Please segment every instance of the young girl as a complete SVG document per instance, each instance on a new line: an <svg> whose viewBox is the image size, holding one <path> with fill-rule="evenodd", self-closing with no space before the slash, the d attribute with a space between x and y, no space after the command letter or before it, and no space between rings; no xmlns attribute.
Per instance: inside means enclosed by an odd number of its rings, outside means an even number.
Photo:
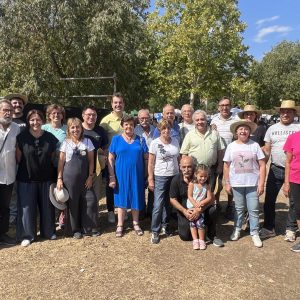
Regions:
<svg viewBox="0 0 300 300"><path fill-rule="evenodd" d="M70 118L67 123L67 137L63 142L60 149L60 154L58 168L57 188L59 190L65 185L69 193L68 206L66 210L66 233L68 234L72 233L74 238L78 239L82 237L82 234L95 236L99 235L97 230L98 224L98 209L96 196L92 188L92 182L94 167L94 147L90 139L83 137L83 129L81 121L77 118Z"/></svg>
<svg viewBox="0 0 300 300"><path fill-rule="evenodd" d="M200 210L199 218L195 220L190 222L190 227L191 233L193 240L193 250L206 250L205 235L204 214L202 208L206 204L210 202L212 198L212 194L210 186L208 180L208 166L201 164L196 167L194 174L194 180L189 184L188 189L188 194L187 207L188 209L192 208L196 208Z"/></svg>

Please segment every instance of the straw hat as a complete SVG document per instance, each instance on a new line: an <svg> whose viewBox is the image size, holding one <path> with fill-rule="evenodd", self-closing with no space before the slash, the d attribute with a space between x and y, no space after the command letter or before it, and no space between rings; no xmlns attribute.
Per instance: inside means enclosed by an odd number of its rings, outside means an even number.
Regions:
<svg viewBox="0 0 300 300"><path fill-rule="evenodd" d="M244 119L244 113L247 112L255 112L257 116L257 118L258 120L261 114L261 112L256 109L255 105L246 105L244 108L244 110L238 113L238 115L240 119Z"/></svg>
<svg viewBox="0 0 300 300"><path fill-rule="evenodd" d="M280 109L292 109L296 111L298 113L300 113L300 106L296 106L294 100L282 100L281 105L280 107L275 107L276 111L280 112Z"/></svg>
<svg viewBox="0 0 300 300"><path fill-rule="evenodd" d="M10 101L15 98L18 98L22 100L25 106L28 102L28 99L26 95L21 94L17 93L13 93L13 94L6 95L4 98Z"/></svg>
<svg viewBox="0 0 300 300"><path fill-rule="evenodd" d="M69 194L67 190L64 188L63 188L60 190L57 189L55 183L50 184L49 195L50 200L54 206L60 210L62 210L66 209L67 206L66 203L67 202L69 198Z"/></svg>
<svg viewBox="0 0 300 300"><path fill-rule="evenodd" d="M238 127L244 125L242 126L247 126L249 127L251 132L250 131L251 135L257 128L257 124L253 122L242 119L242 120L232 123L230 127L231 132L235 135L236 134L236 130Z"/></svg>

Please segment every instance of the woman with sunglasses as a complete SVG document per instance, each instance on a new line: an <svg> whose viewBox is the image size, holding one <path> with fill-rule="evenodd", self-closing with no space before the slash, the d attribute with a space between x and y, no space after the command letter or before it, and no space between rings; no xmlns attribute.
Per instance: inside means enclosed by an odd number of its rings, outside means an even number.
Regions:
<svg viewBox="0 0 300 300"><path fill-rule="evenodd" d="M51 203L49 197L49 187L55 180L56 175L53 160L55 153L58 140L50 133L45 131L41 128L44 121L44 117L41 111L35 110L30 110L27 115L27 128L17 136L17 144L16 155L19 165L17 174L18 186L18 206L17 229L17 241L21 241L21 246L29 246L31 242L36 241L37 231L37 208L39 209L40 221L40 236L47 239L56 239L55 230L55 214L54 207Z"/></svg>
<svg viewBox="0 0 300 300"><path fill-rule="evenodd" d="M67 235L72 235L76 239L82 238L82 235L89 236L98 236L99 232L97 231L98 223L98 209L96 196L92 188L92 183L94 168L94 147L90 139L84 138L82 122L77 118L69 118L67 124L67 136L61 145L58 166L57 189L61 190L64 184L69 193L69 199L67 203L67 208L65 212L65 230Z"/></svg>

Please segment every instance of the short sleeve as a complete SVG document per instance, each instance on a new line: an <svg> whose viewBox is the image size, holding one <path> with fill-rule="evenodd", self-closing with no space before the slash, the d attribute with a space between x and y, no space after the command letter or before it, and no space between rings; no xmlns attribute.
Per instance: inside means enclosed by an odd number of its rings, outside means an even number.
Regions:
<svg viewBox="0 0 300 300"><path fill-rule="evenodd" d="M257 159L260 160L264 159L265 157L265 155L260 147L258 143L256 143L257 145L256 144L257 148Z"/></svg>
<svg viewBox="0 0 300 300"><path fill-rule="evenodd" d="M288 136L288 137L284 145L283 150L286 152L292 153L293 149L292 148L292 141L293 135L292 135Z"/></svg>
<svg viewBox="0 0 300 300"><path fill-rule="evenodd" d="M100 125L101 131L101 138L102 136L101 145L100 144L101 148L103 148L107 146L109 141L108 142L108 137L105 129L101 126Z"/></svg>
<svg viewBox="0 0 300 300"><path fill-rule="evenodd" d="M118 136L114 136L112 139L111 143L109 147L109 152L113 154L116 154L116 144Z"/></svg>
<svg viewBox="0 0 300 300"><path fill-rule="evenodd" d="M85 143L87 147L88 152L90 152L94 150L95 148L92 142L89 138L85 138L86 142Z"/></svg>
<svg viewBox="0 0 300 300"><path fill-rule="evenodd" d="M57 143L60 141L51 133L47 132L50 139L51 148L51 152L55 152L57 148Z"/></svg>
<svg viewBox="0 0 300 300"><path fill-rule="evenodd" d="M179 200L180 196L179 186L177 178L179 176L175 176L175 178L174 176L171 182L169 193L169 197L171 198L175 198L175 199Z"/></svg>
<svg viewBox="0 0 300 300"><path fill-rule="evenodd" d="M154 140L150 143L149 152L151 154L157 155L156 154L156 141Z"/></svg>
<svg viewBox="0 0 300 300"><path fill-rule="evenodd" d="M190 137L190 132L188 132L185 137L182 144L180 151L180 154L187 155L189 154L190 144L190 140L189 135Z"/></svg>
<svg viewBox="0 0 300 300"><path fill-rule="evenodd" d="M232 142L231 145L230 143L226 149L224 156L223 161L227 162L231 162L232 158L231 160L231 153L230 155L231 149Z"/></svg>
<svg viewBox="0 0 300 300"><path fill-rule="evenodd" d="M225 145L223 139L219 136L221 135L217 134L218 138L218 151L223 150L225 149Z"/></svg>
<svg viewBox="0 0 300 300"><path fill-rule="evenodd" d="M64 153L66 153L66 150L67 144L66 140L64 140L61 145L59 150Z"/></svg>

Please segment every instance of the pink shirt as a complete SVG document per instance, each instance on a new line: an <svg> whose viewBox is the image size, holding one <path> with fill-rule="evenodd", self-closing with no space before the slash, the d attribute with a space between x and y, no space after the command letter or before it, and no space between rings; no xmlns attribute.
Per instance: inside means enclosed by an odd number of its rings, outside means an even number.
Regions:
<svg viewBox="0 0 300 300"><path fill-rule="evenodd" d="M283 148L284 151L292 154L292 158L290 166L290 176L289 181L293 183L300 184L300 131L297 132L292 134L288 136L288 137Z"/></svg>

